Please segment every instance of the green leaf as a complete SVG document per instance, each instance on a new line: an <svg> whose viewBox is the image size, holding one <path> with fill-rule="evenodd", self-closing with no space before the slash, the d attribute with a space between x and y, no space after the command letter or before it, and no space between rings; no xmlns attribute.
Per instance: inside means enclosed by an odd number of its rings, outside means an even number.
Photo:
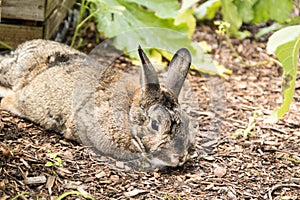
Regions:
<svg viewBox="0 0 300 200"><path fill-rule="evenodd" d="M58 166L63 166L62 163L62 159L58 157L56 157L55 160L55 165Z"/></svg>
<svg viewBox="0 0 300 200"><path fill-rule="evenodd" d="M176 17L174 23L175 25L179 25L182 24L182 23L187 25L189 30L188 33L188 37L191 38L195 30L196 26L196 20L193 14L193 10L189 9L188 9L184 11L179 13Z"/></svg>
<svg viewBox="0 0 300 200"><path fill-rule="evenodd" d="M54 166L53 162L49 161L47 161L45 165L46 167L50 167Z"/></svg>
<svg viewBox="0 0 300 200"><path fill-rule="evenodd" d="M179 32L188 34L188 26L184 24L180 24L179 26L174 26L174 19L162 19L158 17L152 12L144 9L136 3L131 3L119 0L106 0L108 7L113 7L117 6L125 9L120 13L113 14L108 12L99 12L97 15L98 22L97 26L98 30L104 32L106 37L113 37L130 30L136 29L144 27L148 27L167 28L179 31Z"/></svg>
<svg viewBox="0 0 300 200"><path fill-rule="evenodd" d="M272 19L280 23L282 23L286 20L287 20L292 10L292 4L293 6L292 0L279 0L275 2L274 0L261 0L256 2L258 3L253 6L254 12L254 18L251 22L256 23L264 22L270 19Z"/></svg>
<svg viewBox="0 0 300 200"><path fill-rule="evenodd" d="M189 8L199 1L200 0L182 0L182 3L180 11L181 11L185 10Z"/></svg>
<svg viewBox="0 0 300 200"><path fill-rule="evenodd" d="M156 49L160 52L165 51L174 54L179 48L186 47L191 51L195 68L197 70L204 72L208 72L211 74L221 74L227 72L227 71L224 67L216 66L210 57L200 50L197 50L197 46L194 45L189 38L194 29L196 23L192 15L192 11L188 9L182 12L178 12L175 18L161 18L155 15L155 13L146 9L139 4L133 2L134 0L123 1L119 0L105 0L107 8L123 8L118 10L120 12L113 12L109 9L105 9L106 11L97 13L96 15L98 24L97 25L98 30L103 33L107 37L112 39L114 45L119 49L130 55L129 57L139 59L136 50L139 44L147 51L148 55L151 49ZM94 10L98 9L96 4L95 4Z"/></svg>
<svg viewBox="0 0 300 200"><path fill-rule="evenodd" d="M236 34L241 26L242 24L242 19L238 11L237 7L233 2L233 0L221 0L222 10L221 10L223 17L224 21L228 22L230 25L229 32L233 34Z"/></svg>
<svg viewBox="0 0 300 200"><path fill-rule="evenodd" d="M254 13L253 6L257 1L258 0L246 0L242 1L240 0L236 0L235 3L235 4L237 7L239 14L241 17L243 22L248 23L252 21L254 17Z"/></svg>
<svg viewBox="0 0 300 200"><path fill-rule="evenodd" d="M268 53L275 53L282 65L284 71L283 76L284 81L282 86L283 96L283 102L280 107L275 109L271 115L266 121L275 123L288 111L294 95L296 79L298 58L299 58L300 40L300 25L295 25L297 26L292 26L284 28L276 32L270 37L267 45L267 49Z"/></svg>
<svg viewBox="0 0 300 200"><path fill-rule="evenodd" d="M259 31L255 34L255 38L258 38L268 33L273 32L277 30L278 30L283 27L283 25L278 23L274 23L270 26L269 26L259 29Z"/></svg>
<svg viewBox="0 0 300 200"><path fill-rule="evenodd" d="M216 13L219 9L221 5L221 4L220 0L209 0L199 6L196 10L195 8L195 15L199 20L208 19L210 20L213 19Z"/></svg>
<svg viewBox="0 0 300 200"><path fill-rule="evenodd" d="M162 0L164 1L158 0L143 1L137 0L124 0L127 2L133 2L139 5L141 5L155 12L155 15L161 18L172 18L176 17L177 13L180 8L177 0Z"/></svg>
<svg viewBox="0 0 300 200"><path fill-rule="evenodd" d="M267 45L267 51L270 55L271 54L275 53L278 48L282 45L289 42L297 41L298 38L300 34L300 25L296 25L294 26L290 26L282 29L276 32L270 37L268 42Z"/></svg>

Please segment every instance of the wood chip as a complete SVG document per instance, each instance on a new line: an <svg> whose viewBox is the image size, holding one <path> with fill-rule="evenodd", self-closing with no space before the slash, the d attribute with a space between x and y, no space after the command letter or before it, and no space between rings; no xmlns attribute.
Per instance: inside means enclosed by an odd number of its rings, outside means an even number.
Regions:
<svg viewBox="0 0 300 200"><path fill-rule="evenodd" d="M46 183L46 188L47 188L50 195L52 194L52 188L54 184L56 177L54 176L49 176Z"/></svg>
<svg viewBox="0 0 300 200"><path fill-rule="evenodd" d="M29 177L25 178L24 183L28 185L33 184L41 184L46 183L47 180L45 176L38 176L34 177Z"/></svg>
<svg viewBox="0 0 300 200"><path fill-rule="evenodd" d="M118 182L120 179L118 175L111 175L110 178L110 180L114 182Z"/></svg>
<svg viewBox="0 0 300 200"><path fill-rule="evenodd" d="M118 161L116 161L116 167L122 169L125 167L124 162Z"/></svg>
<svg viewBox="0 0 300 200"><path fill-rule="evenodd" d="M122 193L127 197L133 197L137 195L142 193L146 193L148 191L144 190L137 189L127 192Z"/></svg>
<svg viewBox="0 0 300 200"><path fill-rule="evenodd" d="M97 178L101 178L106 176L107 174L103 171L101 172L96 174L95 177Z"/></svg>
<svg viewBox="0 0 300 200"><path fill-rule="evenodd" d="M214 170L214 175L220 178L224 177L227 171L226 168L222 167L216 167Z"/></svg>

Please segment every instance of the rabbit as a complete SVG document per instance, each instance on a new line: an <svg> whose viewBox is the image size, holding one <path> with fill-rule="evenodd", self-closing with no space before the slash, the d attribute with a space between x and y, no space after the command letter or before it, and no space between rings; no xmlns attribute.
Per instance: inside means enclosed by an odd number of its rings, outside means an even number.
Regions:
<svg viewBox="0 0 300 200"><path fill-rule="evenodd" d="M111 66L107 67L96 61L87 55L66 45L52 41L40 39L36 39L22 44L8 55L0 56L0 88L1 108L28 119L45 129L54 131L61 134L67 139L71 139L91 148L98 154L111 157L117 160L128 162L140 167L148 168L174 167L183 165L188 159L195 140L195 128L190 118L180 107L178 97L191 64L191 55L185 47L177 51L170 63L164 87L160 84L157 72L140 46L138 52L142 64L139 74L121 71Z"/></svg>

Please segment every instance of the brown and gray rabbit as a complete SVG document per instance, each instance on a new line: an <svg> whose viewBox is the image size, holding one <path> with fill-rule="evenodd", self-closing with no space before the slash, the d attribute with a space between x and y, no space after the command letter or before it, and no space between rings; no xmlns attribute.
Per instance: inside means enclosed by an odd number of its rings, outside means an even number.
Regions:
<svg viewBox="0 0 300 200"><path fill-rule="evenodd" d="M33 40L20 45L16 50L5 56L0 56L0 94L2 98L1 107L13 113L37 123L42 127L63 134L66 138L75 140L85 145L93 148L95 152L121 160L133 163L141 167L150 168L182 165L187 159L194 142L195 130L187 114L181 110L178 97L191 63L191 57L189 51L184 48L177 51L170 63L164 88L159 82L158 76L149 60L140 47L138 51L142 64L140 75L123 72L112 67L105 67L90 57L65 45L51 41L41 40Z"/></svg>

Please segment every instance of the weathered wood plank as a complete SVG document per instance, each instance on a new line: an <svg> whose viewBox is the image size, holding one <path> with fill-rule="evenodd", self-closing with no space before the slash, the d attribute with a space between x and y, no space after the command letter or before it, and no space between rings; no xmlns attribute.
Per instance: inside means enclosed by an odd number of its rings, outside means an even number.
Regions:
<svg viewBox="0 0 300 200"><path fill-rule="evenodd" d="M66 16L68 9L72 7L74 5L75 1L76 0L64 0L61 6L57 7L49 17L46 22L45 24L44 37L44 38L48 39L52 37L53 35L57 30L59 26L62 21Z"/></svg>
<svg viewBox="0 0 300 200"><path fill-rule="evenodd" d="M1 41L13 47L15 47L21 43L25 42L25 41L39 38L43 38L43 27L29 26L20 25L0 24L0 41ZM0 48L3 48L1 45Z"/></svg>
<svg viewBox="0 0 300 200"><path fill-rule="evenodd" d="M19 44L25 41L40 38L50 39L58 30L59 26L65 17L68 11L74 4L76 0L11 0L0 0L0 12L2 9L2 23L0 23L0 41L5 43L13 47L15 47Z"/></svg>
<svg viewBox="0 0 300 200"><path fill-rule="evenodd" d="M60 1L62 0L47 0L46 3L45 18L48 18L50 15L54 10L56 8L61 4Z"/></svg>
<svg viewBox="0 0 300 200"><path fill-rule="evenodd" d="M27 1L21 0L2 0L2 6L1 4L2 14L2 18L13 19L20 19L29 20L40 21L44 21L45 17L45 0L25 0Z"/></svg>
<svg viewBox="0 0 300 200"><path fill-rule="evenodd" d="M69 9L71 9L74 4L75 4L76 0L63 0L62 7L68 10Z"/></svg>
<svg viewBox="0 0 300 200"><path fill-rule="evenodd" d="M0 0L0 24L1 22L1 17L2 5L1 7L2 3L2 0Z"/></svg>

